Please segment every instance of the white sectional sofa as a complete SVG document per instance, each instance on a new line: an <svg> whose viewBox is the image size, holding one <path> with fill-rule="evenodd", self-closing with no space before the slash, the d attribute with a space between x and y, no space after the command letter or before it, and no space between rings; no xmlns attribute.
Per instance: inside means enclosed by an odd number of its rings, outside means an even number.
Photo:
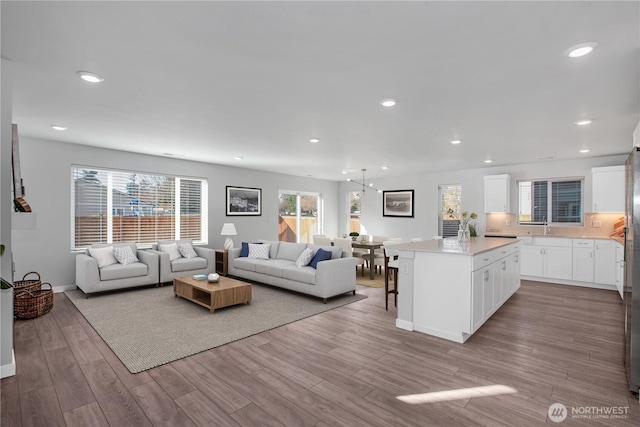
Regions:
<svg viewBox="0 0 640 427"><path fill-rule="evenodd" d="M228 269L229 275L287 289L321 298L326 304L327 298L349 292L356 292L356 260L352 257L343 257L341 248L331 246L321 246L310 244L260 240L255 243L270 244L268 259L258 259L240 255L243 248L232 248L228 254ZM309 247L315 254L319 248L331 252L331 259L318 262L316 268L309 266L298 267L295 263L303 251Z"/></svg>

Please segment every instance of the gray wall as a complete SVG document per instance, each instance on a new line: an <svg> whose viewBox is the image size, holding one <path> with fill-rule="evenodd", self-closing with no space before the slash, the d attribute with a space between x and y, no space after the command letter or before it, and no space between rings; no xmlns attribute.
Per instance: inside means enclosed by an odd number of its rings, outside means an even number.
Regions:
<svg viewBox="0 0 640 427"><path fill-rule="evenodd" d="M585 176L585 213L590 212L591 200L591 167L623 165L627 154L616 156L596 157L567 161L538 162L509 166L501 166L462 170L392 177L381 179L366 179L374 183L376 188L383 190L414 190L414 218L382 217L382 194L368 190L361 204L362 213L361 220L369 235L385 235L391 237L400 237L406 240L415 237L429 239L438 234L438 184L462 184L462 206L464 210L477 213L479 217L476 222L479 235L485 232L484 200L484 175L510 174L512 182L511 189L511 211L517 207L518 195L516 180L525 179ZM343 182L340 186L340 212L346 212L347 192L362 189L353 183ZM340 215L339 234L345 233L348 227L346 213ZM631 151L631 136L629 136L629 151Z"/></svg>
<svg viewBox="0 0 640 427"><path fill-rule="evenodd" d="M8 281L12 281L11 272L11 226L12 196L11 192L12 184L11 141L12 133L11 129L12 115L12 65L10 61L2 59L0 73L1 77L0 90L1 94L0 153L0 200L0 242L5 245L5 253L0 259L0 275ZM15 367L13 363L13 290L2 290L0 294L0 363L1 377L13 375Z"/></svg>
<svg viewBox="0 0 640 427"><path fill-rule="evenodd" d="M51 282L55 289L75 284L75 254L71 252L70 168L72 164L100 167L207 178L209 203L209 231L208 246L212 248L223 248L224 237L219 235L224 222L234 222L239 236L233 237L236 247L243 241L261 238L277 240L278 236L277 207L278 190L308 191L321 193L324 200L324 216L325 233L336 234L338 230L338 213L337 199L339 184L334 182L203 163L96 148L82 145L21 137L20 150L23 177L26 189L26 199L34 212L29 225L16 229L16 224L23 224L23 217L32 213L14 214L13 247L17 278L21 278L26 273L33 271L40 273L44 281ZM227 185L262 188L262 215L254 217L226 217L225 194Z"/></svg>

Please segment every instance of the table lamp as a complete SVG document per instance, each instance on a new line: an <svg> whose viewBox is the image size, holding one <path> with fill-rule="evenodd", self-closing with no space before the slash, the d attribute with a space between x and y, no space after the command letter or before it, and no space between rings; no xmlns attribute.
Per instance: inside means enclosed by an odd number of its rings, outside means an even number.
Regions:
<svg viewBox="0 0 640 427"><path fill-rule="evenodd" d="M238 234L237 233L235 227L233 223L224 223L220 234L224 236L227 236L225 240L224 247L225 250L229 250L233 248L233 241L230 236L234 236Z"/></svg>

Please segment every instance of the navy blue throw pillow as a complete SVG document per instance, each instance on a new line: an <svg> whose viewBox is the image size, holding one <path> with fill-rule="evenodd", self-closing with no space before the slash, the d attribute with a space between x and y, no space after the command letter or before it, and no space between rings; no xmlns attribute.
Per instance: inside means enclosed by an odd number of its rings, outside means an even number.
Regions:
<svg viewBox="0 0 640 427"><path fill-rule="evenodd" d="M242 242L241 251L239 257L248 257L249 249L248 244L250 243L248 242ZM254 242L256 243L251 243L254 244L262 244L262 242Z"/></svg>
<svg viewBox="0 0 640 427"><path fill-rule="evenodd" d="M310 262L309 265L315 269L316 267L317 269L317 263L321 261L330 260L331 258L331 253L330 251L326 251L320 248L318 250Z"/></svg>

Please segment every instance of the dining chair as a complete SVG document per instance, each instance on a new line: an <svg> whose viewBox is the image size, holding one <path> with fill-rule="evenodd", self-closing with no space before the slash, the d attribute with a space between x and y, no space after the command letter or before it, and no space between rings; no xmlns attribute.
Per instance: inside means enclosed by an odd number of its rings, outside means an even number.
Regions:
<svg viewBox="0 0 640 427"><path fill-rule="evenodd" d="M331 246L331 238L323 236L317 235L313 237L314 241L314 244L318 245L327 246Z"/></svg>
<svg viewBox="0 0 640 427"><path fill-rule="evenodd" d="M377 273L379 267L380 270L385 265L384 260L385 257L383 248L375 249L374 254L374 258L373 265L369 268L375 268ZM383 235L372 235L372 242L378 243L382 243L391 239L387 236Z"/></svg>
<svg viewBox="0 0 640 427"><path fill-rule="evenodd" d="M399 250L394 247L401 243L396 240L383 241L383 245L385 264L385 310L388 310L388 295L392 293L394 296L394 304L397 308L398 283L399 261ZM393 274L394 287L390 291L389 286L389 282L390 274Z"/></svg>
<svg viewBox="0 0 640 427"><path fill-rule="evenodd" d="M356 261L356 272L358 266L361 266L361 274L364 278L364 266L365 262L363 258L355 255L353 249L351 245L353 240L349 238L334 238L333 240L334 246L341 248L346 257L353 257Z"/></svg>
<svg viewBox="0 0 640 427"><path fill-rule="evenodd" d="M353 251L354 256L361 257L365 259L365 263L366 263L367 255L369 254L369 250L367 249L354 248ZM369 241L369 236L367 235L359 235L356 240L359 242L359 241L364 240L367 242Z"/></svg>

